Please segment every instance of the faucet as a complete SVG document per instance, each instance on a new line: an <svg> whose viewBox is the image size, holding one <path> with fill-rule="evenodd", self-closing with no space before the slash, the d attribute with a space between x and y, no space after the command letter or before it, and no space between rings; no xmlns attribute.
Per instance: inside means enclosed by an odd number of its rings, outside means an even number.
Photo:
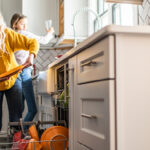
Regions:
<svg viewBox="0 0 150 150"><path fill-rule="evenodd" d="M96 19L98 23L98 30L100 26L99 23L99 17L98 13L91 9L92 8L85 7L83 8L81 8L74 13L73 18L72 24L73 28L74 38L74 47L78 46L77 45L77 42L75 30L75 19L78 14L82 12L88 12L88 11L95 15L96 17Z"/></svg>

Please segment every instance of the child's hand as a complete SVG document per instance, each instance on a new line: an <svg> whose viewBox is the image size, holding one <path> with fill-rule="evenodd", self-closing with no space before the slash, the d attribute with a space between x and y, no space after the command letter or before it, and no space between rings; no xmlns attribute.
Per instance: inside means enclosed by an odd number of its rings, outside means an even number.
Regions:
<svg viewBox="0 0 150 150"><path fill-rule="evenodd" d="M32 65L33 65L34 55L35 54L30 54L25 63L23 64L24 68L23 69L28 67Z"/></svg>
<svg viewBox="0 0 150 150"><path fill-rule="evenodd" d="M52 34L55 32L53 27L49 28L51 29L46 29L46 31L51 33Z"/></svg>

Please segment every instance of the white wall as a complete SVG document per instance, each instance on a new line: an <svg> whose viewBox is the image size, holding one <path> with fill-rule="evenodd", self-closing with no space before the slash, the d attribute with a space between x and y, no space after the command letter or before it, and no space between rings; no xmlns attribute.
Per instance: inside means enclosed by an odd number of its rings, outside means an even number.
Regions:
<svg viewBox="0 0 150 150"><path fill-rule="evenodd" d="M0 0L0 8L2 13L4 17L4 21L5 20L7 25L9 26L10 24L10 20L13 14L17 12L18 13L22 13L22 0Z"/></svg>
<svg viewBox="0 0 150 150"><path fill-rule="evenodd" d="M1 9L2 4L2 0L0 0L0 13L1 11L2 7Z"/></svg>
<svg viewBox="0 0 150 150"><path fill-rule="evenodd" d="M58 1L56 0L19 0L0 0L0 11L1 11L8 26L10 25L10 20L13 14L16 13L21 13L27 16L28 17L29 25L28 23L29 29L29 31L41 35L45 33L46 33L45 28L45 20L52 19L53 23L53 25L55 28L56 33L58 33L58 13L58 9L56 9L58 4Z"/></svg>
<svg viewBox="0 0 150 150"><path fill-rule="evenodd" d="M28 23L29 21L28 28L29 26L28 30L34 33L41 35L44 33L45 33L45 20L51 19L53 20L53 24L55 27L56 23L56 2L58 1L54 0L41 0L43 1L39 0L23 0L23 14L27 16L28 18ZM51 15L52 13L53 15L53 16Z"/></svg>

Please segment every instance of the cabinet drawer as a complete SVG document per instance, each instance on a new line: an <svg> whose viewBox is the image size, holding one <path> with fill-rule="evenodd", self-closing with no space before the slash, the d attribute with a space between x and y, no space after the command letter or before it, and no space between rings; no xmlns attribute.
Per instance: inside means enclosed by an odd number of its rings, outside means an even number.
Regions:
<svg viewBox="0 0 150 150"><path fill-rule="evenodd" d="M100 80L110 78L114 78L114 37L112 36L108 36L110 37L107 37L101 41L88 48L82 52L78 55L77 56L78 79L78 83L82 83L92 81Z"/></svg>
<svg viewBox="0 0 150 150"><path fill-rule="evenodd" d="M78 85L78 102L77 100L78 105L77 105L79 110L77 110L78 133L77 134L79 142L83 143L85 145L90 148L94 150L99 150L99 148L103 149L104 150L109 150L111 146L111 150L114 150L115 130L115 116L114 112L115 108L114 95L114 81L112 80L107 80L109 81L94 82L86 84L80 85Z"/></svg>

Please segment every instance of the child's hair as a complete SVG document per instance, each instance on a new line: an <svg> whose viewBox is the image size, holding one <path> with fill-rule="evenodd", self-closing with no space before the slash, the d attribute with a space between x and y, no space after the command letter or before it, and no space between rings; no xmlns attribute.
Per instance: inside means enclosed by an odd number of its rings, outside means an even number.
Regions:
<svg viewBox="0 0 150 150"><path fill-rule="evenodd" d="M21 19L28 18L22 14L16 13L12 16L10 23L11 28L15 30L17 30L17 28L15 26Z"/></svg>
<svg viewBox="0 0 150 150"><path fill-rule="evenodd" d="M6 25L3 18L2 14L0 12L0 50L3 50L1 51L6 52L5 45L5 38L6 36L4 31L6 27Z"/></svg>

